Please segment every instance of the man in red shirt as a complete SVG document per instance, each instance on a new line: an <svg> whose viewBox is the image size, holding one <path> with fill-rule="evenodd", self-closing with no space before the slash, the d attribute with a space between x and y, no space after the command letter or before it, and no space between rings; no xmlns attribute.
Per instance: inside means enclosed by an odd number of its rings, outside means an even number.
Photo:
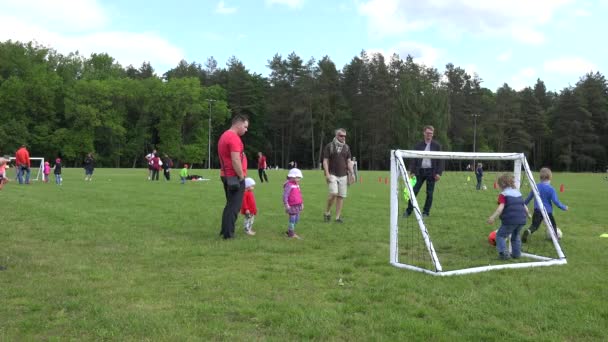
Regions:
<svg viewBox="0 0 608 342"><path fill-rule="evenodd" d="M28 151L25 145L21 145L21 147L16 151L15 158L16 162L17 174L19 184L23 184L24 180L23 179L23 174L26 173L25 184L29 184L30 174L30 156Z"/></svg>
<svg viewBox="0 0 608 342"><path fill-rule="evenodd" d="M247 175L247 160L244 151L244 146L240 137L247 132L249 124L249 120L247 116L238 114L232 118L231 127L222 134L218 142L218 154L221 167L220 174L224 189L226 198L226 204L223 211L222 218L222 225L220 234L225 239L234 238L236 220L241 207L245 188L244 180ZM229 177L234 177L238 178L239 186L237 189L230 189L227 182Z"/></svg>
<svg viewBox="0 0 608 342"><path fill-rule="evenodd" d="M267 167L267 163L266 156L264 156L262 152L258 152L258 169L259 177L262 184L264 181L268 182L268 178L265 171Z"/></svg>

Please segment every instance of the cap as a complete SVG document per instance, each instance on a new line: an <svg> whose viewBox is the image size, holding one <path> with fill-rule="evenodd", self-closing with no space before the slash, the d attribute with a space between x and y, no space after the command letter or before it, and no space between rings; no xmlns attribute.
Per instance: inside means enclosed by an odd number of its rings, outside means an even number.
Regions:
<svg viewBox="0 0 608 342"><path fill-rule="evenodd" d="M297 168L291 168L293 169L289 170L288 175L289 178L303 178L302 171Z"/></svg>
<svg viewBox="0 0 608 342"><path fill-rule="evenodd" d="M256 183L255 183L254 179L248 177L246 178L245 179L245 187L248 188L254 186L255 186Z"/></svg>

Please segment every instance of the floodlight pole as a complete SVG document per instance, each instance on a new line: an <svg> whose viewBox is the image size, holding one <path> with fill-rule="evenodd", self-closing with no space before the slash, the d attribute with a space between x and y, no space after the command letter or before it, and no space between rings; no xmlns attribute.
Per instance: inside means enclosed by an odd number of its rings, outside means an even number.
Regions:
<svg viewBox="0 0 608 342"><path fill-rule="evenodd" d="M206 99L208 102L209 106L208 125L208 161L207 159L208 164L208 168L210 171L211 161L211 106L212 102L216 102L218 100L210 99Z"/></svg>
<svg viewBox="0 0 608 342"><path fill-rule="evenodd" d="M480 115L481 114L471 114L474 120L474 131L473 150L474 154L476 151L476 131L477 123L476 125L477 119ZM476 170L476 161L474 158L472 168Z"/></svg>

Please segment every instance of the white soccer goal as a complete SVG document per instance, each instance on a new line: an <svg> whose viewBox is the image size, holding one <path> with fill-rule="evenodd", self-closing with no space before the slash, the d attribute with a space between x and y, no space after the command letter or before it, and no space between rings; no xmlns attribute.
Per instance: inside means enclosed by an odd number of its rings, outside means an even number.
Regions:
<svg viewBox="0 0 608 342"><path fill-rule="evenodd" d="M557 265L566 264L567 260L555 235L546 211L542 206L535 181L524 154L518 153L489 153L439 152L400 150L391 150L390 234L390 262L393 266L434 275L444 276L474 273L492 270ZM499 191L495 182L497 176L505 172L511 172L515 176L516 184L525 200L530 191L541 206L544 222L550 234L551 241L544 239L545 234L537 234L522 246L522 254L521 258L505 261L498 259L496 249L488 243L488 234L500 226L500 219L492 226L487 224L485 220L496 210ZM415 196L410 180L408 168L414 159L441 159L446 168L439 181L435 183L432 210L429 216L423 216L419 206L420 198L425 198L426 183ZM463 165L471 164L483 163L484 167L483 186L478 190L474 171L467 171ZM413 209L411 215L402 215L408 205L408 197L411 201ZM529 205L530 213L533 209L533 205Z"/></svg>
<svg viewBox="0 0 608 342"><path fill-rule="evenodd" d="M39 180L43 180L44 165L45 159L40 157L30 157L30 181L34 180L38 181ZM11 161L15 160L15 157L10 157ZM15 177L18 171L15 167Z"/></svg>

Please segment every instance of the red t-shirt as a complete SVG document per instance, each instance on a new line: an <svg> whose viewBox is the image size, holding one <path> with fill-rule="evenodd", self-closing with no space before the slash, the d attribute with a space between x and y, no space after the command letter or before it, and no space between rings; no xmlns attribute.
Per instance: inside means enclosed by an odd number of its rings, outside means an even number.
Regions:
<svg viewBox="0 0 608 342"><path fill-rule="evenodd" d="M267 168L266 157L267 156L262 155L262 156L258 158L258 169L265 169Z"/></svg>
<svg viewBox="0 0 608 342"><path fill-rule="evenodd" d="M16 162L16 166L25 165L30 168L30 157L29 153L25 147L23 147L18 150L17 151L15 155Z"/></svg>
<svg viewBox="0 0 608 342"><path fill-rule="evenodd" d="M257 215L257 208L254 195L252 191L248 190L247 189L244 193L243 199L242 203L241 214L245 215L247 209L253 215Z"/></svg>
<svg viewBox="0 0 608 342"><path fill-rule="evenodd" d="M230 130L226 130L221 136L218 143L218 154L222 167L219 175L228 177L237 175L232 164L231 152L239 152L242 166L243 176L247 177L247 160L244 151L244 146L240 137L234 132Z"/></svg>

